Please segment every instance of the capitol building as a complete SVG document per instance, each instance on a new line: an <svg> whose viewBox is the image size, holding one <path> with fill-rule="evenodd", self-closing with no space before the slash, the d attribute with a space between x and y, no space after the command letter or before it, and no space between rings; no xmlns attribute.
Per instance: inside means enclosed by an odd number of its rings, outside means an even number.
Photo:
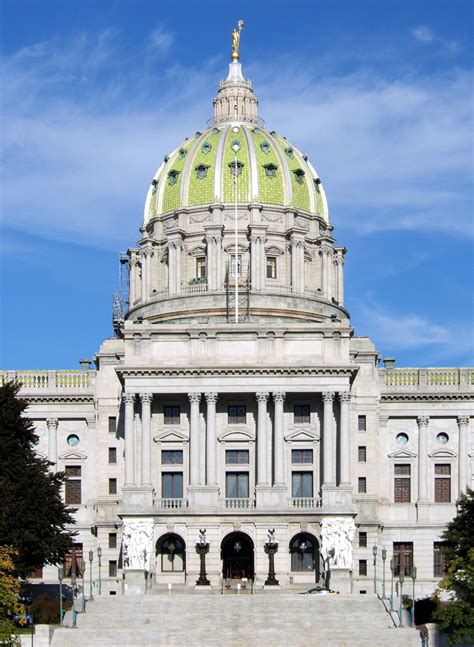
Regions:
<svg viewBox="0 0 474 647"><path fill-rule="evenodd" d="M148 188L138 242L120 257L121 283L114 304L114 337L104 341L91 362L82 360L80 370L1 371L0 380L20 380L39 439L37 452L51 461L52 469L65 472L64 501L76 510L76 536L65 562L65 579L85 569L86 588L91 573L94 595L130 595L173 587L276 587L299 590L325 584L342 593L369 594L389 582L391 559L396 579L400 571L408 578L416 565L418 594L433 592L444 572L442 531L456 513L455 499L472 484L474 368L396 368L394 359L382 357L369 338L355 333L345 306L344 285L345 248L336 238L323 183L308 156L261 120L251 81L244 77L236 42L226 78L219 83L212 119L166 153ZM57 582L57 566L47 566L33 574L38 581Z"/></svg>

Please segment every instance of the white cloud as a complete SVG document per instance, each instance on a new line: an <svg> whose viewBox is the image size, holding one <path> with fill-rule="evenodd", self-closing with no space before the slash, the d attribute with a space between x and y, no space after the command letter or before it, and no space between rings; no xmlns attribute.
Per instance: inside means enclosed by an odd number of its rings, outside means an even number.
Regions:
<svg viewBox="0 0 474 647"><path fill-rule="evenodd" d="M149 43L148 46L149 50L153 50L161 54L165 53L169 50L173 43L174 39L173 35L165 30L163 26L159 25L150 33Z"/></svg>
<svg viewBox="0 0 474 647"><path fill-rule="evenodd" d="M421 25L412 30L412 36L418 41L422 43L431 43L434 39L434 33L431 28L425 25Z"/></svg>

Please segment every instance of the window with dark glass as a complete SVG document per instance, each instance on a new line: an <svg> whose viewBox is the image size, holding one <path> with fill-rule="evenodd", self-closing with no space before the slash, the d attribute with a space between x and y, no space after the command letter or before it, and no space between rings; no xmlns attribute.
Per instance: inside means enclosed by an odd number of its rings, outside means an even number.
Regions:
<svg viewBox="0 0 474 647"><path fill-rule="evenodd" d="M451 500L451 464L435 464L435 502L442 503L449 503Z"/></svg>
<svg viewBox="0 0 474 647"><path fill-rule="evenodd" d="M226 498L249 498L249 474L245 472L226 472Z"/></svg>
<svg viewBox="0 0 474 647"><path fill-rule="evenodd" d="M410 576L413 563L413 542L393 542L393 553L394 575L398 576L401 569L405 576Z"/></svg>
<svg viewBox="0 0 474 647"><path fill-rule="evenodd" d="M294 424L310 424L310 405L294 405Z"/></svg>
<svg viewBox="0 0 474 647"><path fill-rule="evenodd" d="M247 410L245 405L229 405L228 408L228 424L246 424L246 418Z"/></svg>
<svg viewBox="0 0 474 647"><path fill-rule="evenodd" d="M235 255L231 253L230 260L230 276L235 279ZM242 260L240 255L238 255L237 258L237 277L239 278L241 275Z"/></svg>
<svg viewBox="0 0 474 647"><path fill-rule="evenodd" d="M111 433L115 434L116 433L117 425L117 418L115 417L109 417L108 420L108 432Z"/></svg>
<svg viewBox="0 0 474 647"><path fill-rule="evenodd" d="M366 446L359 446L358 449L358 462L366 463L367 457Z"/></svg>
<svg viewBox="0 0 474 647"><path fill-rule="evenodd" d="M434 558L433 569L434 577L444 577L447 572L447 568L445 554L445 549L446 545L445 542L434 542L433 547L433 560Z"/></svg>
<svg viewBox="0 0 474 647"><path fill-rule="evenodd" d="M359 536L359 547L367 547L367 532L363 531L359 531L358 538Z"/></svg>
<svg viewBox="0 0 474 647"><path fill-rule="evenodd" d="M81 504L81 467L69 465L65 467L65 504Z"/></svg>
<svg viewBox="0 0 474 647"><path fill-rule="evenodd" d="M180 406L174 406L176 405L170 406L166 405L164 408L164 425L176 425L180 424Z"/></svg>
<svg viewBox="0 0 474 647"><path fill-rule="evenodd" d="M108 452L108 460L109 464L116 464L117 462L117 449L114 447L109 447Z"/></svg>
<svg viewBox="0 0 474 647"><path fill-rule="evenodd" d="M364 415L359 415L358 418L358 431L366 431L366 416Z"/></svg>
<svg viewBox="0 0 474 647"><path fill-rule="evenodd" d="M367 560L365 559L360 559L359 562L359 576L367 576Z"/></svg>
<svg viewBox="0 0 474 647"><path fill-rule="evenodd" d="M395 464L394 469L394 499L395 503L409 503L411 500L411 466L408 464Z"/></svg>
<svg viewBox="0 0 474 647"><path fill-rule="evenodd" d="M109 577L116 577L117 575L117 561L115 560L109 560Z"/></svg>
<svg viewBox="0 0 474 647"><path fill-rule="evenodd" d="M366 477L359 477L358 480L358 493L366 493L367 491L367 482Z"/></svg>
<svg viewBox="0 0 474 647"><path fill-rule="evenodd" d="M108 536L108 547L112 549L118 548L117 547L117 533L109 533Z"/></svg>
<svg viewBox="0 0 474 647"><path fill-rule="evenodd" d="M184 543L178 535L170 534L161 540L158 550L161 555L161 568L162 572L181 572L185 570L185 547Z"/></svg>
<svg viewBox="0 0 474 647"><path fill-rule="evenodd" d="M315 545L313 539L309 536L305 534L299 534L290 543L291 565L291 572L309 572L314 571L317 566L315 562Z"/></svg>
<svg viewBox="0 0 474 647"><path fill-rule="evenodd" d="M274 257L267 257L266 262L266 277L269 279L276 279L277 274L276 273L276 258Z"/></svg>
<svg viewBox="0 0 474 647"><path fill-rule="evenodd" d="M292 464L313 463L313 449L292 449Z"/></svg>
<svg viewBox="0 0 474 647"><path fill-rule="evenodd" d="M183 450L162 450L161 454L162 460L162 464L175 465L183 465Z"/></svg>
<svg viewBox="0 0 474 647"><path fill-rule="evenodd" d="M292 498L309 498L313 497L313 472L294 471L296 472L292 472Z"/></svg>
<svg viewBox="0 0 474 647"><path fill-rule="evenodd" d="M76 576L82 576L83 571L85 566L83 558L83 543L73 543L71 547L68 551L65 556L63 565L64 569L64 577L69 578L74 572Z"/></svg>
<svg viewBox="0 0 474 647"><path fill-rule="evenodd" d="M205 279L206 277L206 258L204 257L198 257L196 260L196 277L199 279Z"/></svg>
<svg viewBox="0 0 474 647"><path fill-rule="evenodd" d="M249 464L249 450L226 450L226 464Z"/></svg>
<svg viewBox="0 0 474 647"><path fill-rule="evenodd" d="M115 478L109 478L108 483L109 481L109 494L117 494L117 479Z"/></svg>
<svg viewBox="0 0 474 647"><path fill-rule="evenodd" d="M162 473L162 498L183 498L183 474L180 472L171 472L167 473Z"/></svg>

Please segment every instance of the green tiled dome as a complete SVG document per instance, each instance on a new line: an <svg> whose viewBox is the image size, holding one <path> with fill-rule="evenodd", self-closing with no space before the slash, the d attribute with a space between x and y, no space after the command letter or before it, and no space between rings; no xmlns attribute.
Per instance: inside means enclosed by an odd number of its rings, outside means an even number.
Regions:
<svg viewBox="0 0 474 647"><path fill-rule="evenodd" d="M145 224L152 219L182 207L204 207L213 203L235 203L235 186L233 178L233 169L236 160L238 169L238 203L258 202L263 204L287 206L318 216L329 222L325 194L317 173L304 155L283 137L260 126L249 123L227 122L210 128L187 139L167 157L155 175L147 197L145 209Z"/></svg>

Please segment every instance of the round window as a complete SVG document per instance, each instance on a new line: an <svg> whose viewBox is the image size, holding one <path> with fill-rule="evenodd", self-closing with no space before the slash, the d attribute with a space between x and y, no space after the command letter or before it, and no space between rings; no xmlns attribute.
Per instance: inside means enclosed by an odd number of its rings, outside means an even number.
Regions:
<svg viewBox="0 0 474 647"><path fill-rule="evenodd" d="M396 442L401 445L405 445L408 441L409 439L407 434L405 433L398 433L396 437Z"/></svg>
<svg viewBox="0 0 474 647"><path fill-rule="evenodd" d="M73 434L72 434L67 437L67 441L68 445L73 446L73 447L78 445L79 443L79 438L77 435Z"/></svg>
<svg viewBox="0 0 474 647"><path fill-rule="evenodd" d="M449 441L449 437L447 433L441 432L442 433L438 433L436 437L437 441L441 444L445 444Z"/></svg>

